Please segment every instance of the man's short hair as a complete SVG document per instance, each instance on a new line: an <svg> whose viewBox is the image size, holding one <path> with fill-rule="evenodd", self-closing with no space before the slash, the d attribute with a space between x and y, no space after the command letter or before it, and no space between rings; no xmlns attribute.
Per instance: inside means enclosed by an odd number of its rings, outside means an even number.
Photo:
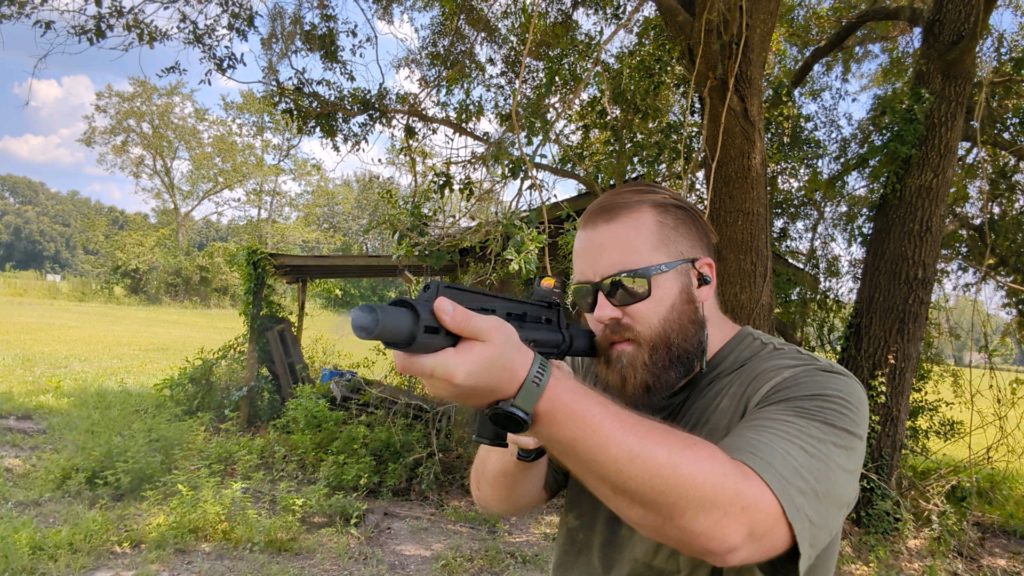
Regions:
<svg viewBox="0 0 1024 576"><path fill-rule="evenodd" d="M632 181L604 192L586 208L578 223L579 229L612 221L632 212L645 209L652 211L663 227L668 241L674 243L681 250L696 250L700 253L682 254L686 257L714 257L718 237L700 209L676 192L659 184L643 181Z"/></svg>

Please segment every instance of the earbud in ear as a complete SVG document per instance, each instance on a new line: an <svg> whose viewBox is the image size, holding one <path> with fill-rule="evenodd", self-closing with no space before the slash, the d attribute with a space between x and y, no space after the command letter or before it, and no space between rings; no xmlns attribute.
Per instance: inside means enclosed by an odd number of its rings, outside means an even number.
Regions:
<svg viewBox="0 0 1024 576"><path fill-rule="evenodd" d="M707 274L703 272L699 272L697 280L698 287L701 287L709 285L712 283L712 278Z"/></svg>

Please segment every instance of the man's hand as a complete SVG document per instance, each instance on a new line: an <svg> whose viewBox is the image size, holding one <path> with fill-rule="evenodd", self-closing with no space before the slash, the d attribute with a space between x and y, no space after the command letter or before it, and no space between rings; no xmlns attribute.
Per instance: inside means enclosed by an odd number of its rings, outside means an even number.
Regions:
<svg viewBox="0 0 1024 576"><path fill-rule="evenodd" d="M529 450L534 450L541 447L542 443L536 438L532 436L508 433L507 436L507 441L509 445L518 449Z"/></svg>
<svg viewBox="0 0 1024 576"><path fill-rule="evenodd" d="M531 365L534 353L521 341L515 329L502 319L473 312L444 297L435 299L433 310L439 322L449 331L462 337L457 345L431 354L413 354L394 351L395 367L401 373L421 378L427 392L433 396L467 406L482 408L495 402L515 396Z"/></svg>

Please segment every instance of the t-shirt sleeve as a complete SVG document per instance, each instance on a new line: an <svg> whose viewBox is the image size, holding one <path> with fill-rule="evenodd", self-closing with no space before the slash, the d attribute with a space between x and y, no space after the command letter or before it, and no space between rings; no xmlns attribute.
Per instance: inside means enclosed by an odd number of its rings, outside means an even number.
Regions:
<svg viewBox="0 0 1024 576"><path fill-rule="evenodd" d="M569 478L569 473L556 461L549 455L548 462L548 467L545 479L544 488L549 499L555 497L567 486Z"/></svg>
<svg viewBox="0 0 1024 576"><path fill-rule="evenodd" d="M718 444L726 453L750 467L765 481L779 500L794 531L799 555L799 571L802 575L821 552L838 534L845 518L856 502L865 451L868 422L868 406L865 390L852 376L840 369L829 370L804 368L796 372L771 378L756 394L741 422Z"/></svg>

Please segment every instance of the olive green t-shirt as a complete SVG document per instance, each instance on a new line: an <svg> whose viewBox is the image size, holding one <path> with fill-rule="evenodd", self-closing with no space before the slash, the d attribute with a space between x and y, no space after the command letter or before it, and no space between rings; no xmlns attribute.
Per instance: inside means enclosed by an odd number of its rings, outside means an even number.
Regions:
<svg viewBox="0 0 1024 576"><path fill-rule="evenodd" d="M796 546L778 558L752 567L720 569L642 536L623 522L557 463L550 464L545 488L551 497L565 489L566 498L559 528L552 572L553 576L774 575L828 576L835 572L843 522L856 500L865 450L869 407L864 389L854 377L840 366L751 328L744 327L709 360L706 369L670 395L655 417L711 442L758 473L779 500L796 536Z"/></svg>

